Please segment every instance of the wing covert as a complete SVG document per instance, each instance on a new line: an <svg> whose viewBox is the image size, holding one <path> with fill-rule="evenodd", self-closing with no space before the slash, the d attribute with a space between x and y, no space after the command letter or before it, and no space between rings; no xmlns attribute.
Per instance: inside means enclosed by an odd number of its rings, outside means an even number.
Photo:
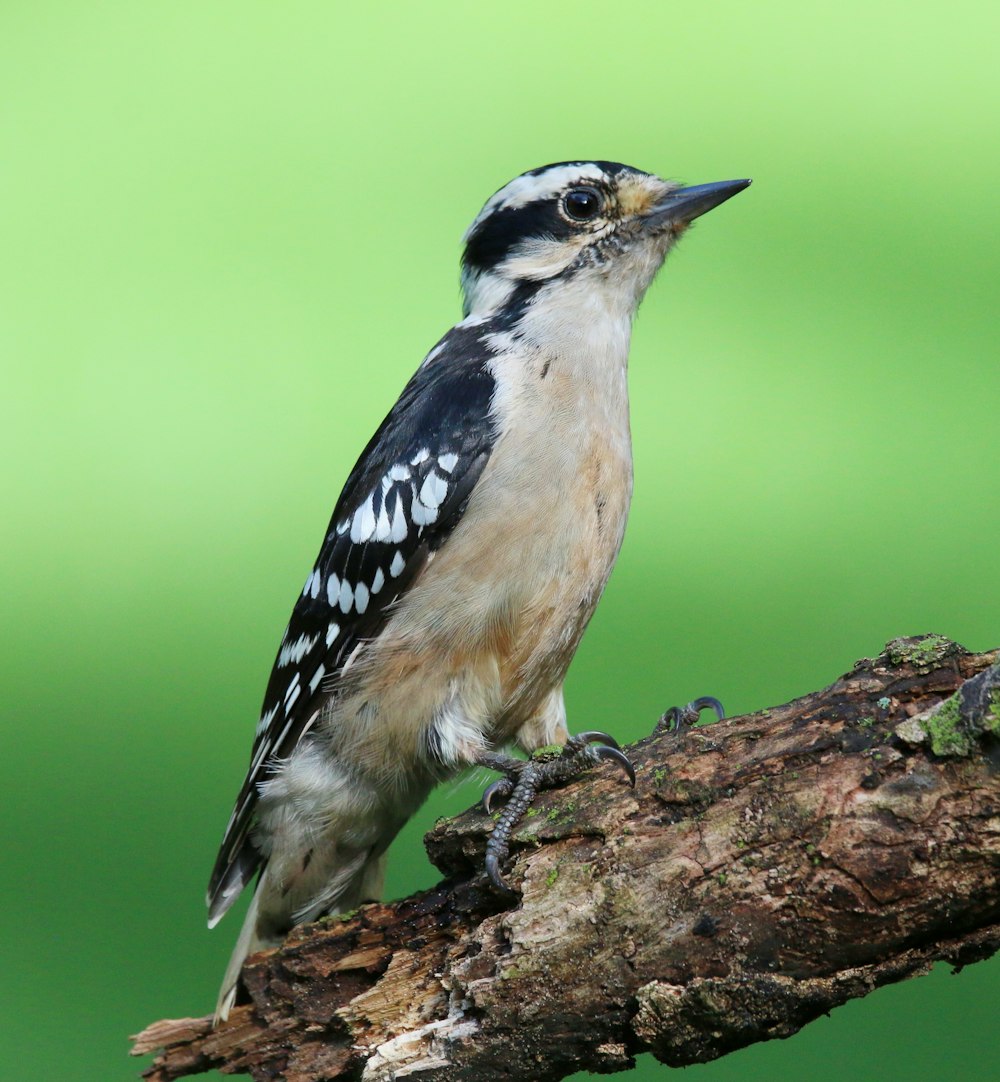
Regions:
<svg viewBox="0 0 1000 1082"><path fill-rule="evenodd" d="M358 646L376 635L387 620L390 607L418 577L430 554L442 545L458 522L497 438L490 412L495 383L488 364L492 351L483 340L485 328L458 326L445 336L414 376L359 458L337 502L322 548L294 607L269 680L251 754L250 766L240 791L208 886L209 926L221 918L263 861L251 837L259 787L291 752L318 715L325 693L335 689L338 676Z"/></svg>

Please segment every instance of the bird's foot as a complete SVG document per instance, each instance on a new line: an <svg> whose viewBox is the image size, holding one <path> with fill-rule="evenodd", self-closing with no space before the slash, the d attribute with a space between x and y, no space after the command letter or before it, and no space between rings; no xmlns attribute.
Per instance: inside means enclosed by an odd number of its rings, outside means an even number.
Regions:
<svg viewBox="0 0 1000 1082"><path fill-rule="evenodd" d="M714 711L718 720L722 720L725 715L724 707L718 699L708 696L702 696L681 707L671 707L662 715L657 724L655 731L660 732L665 730L673 733L678 736L684 735L698 720L701 710L710 709Z"/></svg>
<svg viewBox="0 0 1000 1082"><path fill-rule="evenodd" d="M487 787L482 798L483 809L490 815L498 802L507 800L486 845L485 867L489 879L498 890L511 894L516 894L501 876L500 868L509 851L510 840L514 829L540 790L557 786L577 776L601 760L609 760L618 764L635 787L635 771L630 761L612 737L601 732L589 731L571 736L560 751L542 751L526 761L498 753L486 753L479 758L478 764L500 772L503 776Z"/></svg>

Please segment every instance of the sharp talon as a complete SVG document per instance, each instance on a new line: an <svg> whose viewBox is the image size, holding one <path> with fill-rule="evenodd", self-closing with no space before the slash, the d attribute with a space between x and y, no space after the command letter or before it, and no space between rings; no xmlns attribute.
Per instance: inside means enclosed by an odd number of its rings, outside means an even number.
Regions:
<svg viewBox="0 0 1000 1082"><path fill-rule="evenodd" d="M609 747L616 750L620 750L620 746L616 740L608 734L598 731L586 731L575 735L572 739L574 743L582 745L598 743Z"/></svg>
<svg viewBox="0 0 1000 1082"><path fill-rule="evenodd" d="M690 711L696 714L705 709L712 709L716 714L718 720L723 720L725 716L725 711L723 706L719 700L710 696L704 696L696 699L687 705L683 710L685 713Z"/></svg>
<svg viewBox="0 0 1000 1082"><path fill-rule="evenodd" d="M509 894L516 894L503 878L499 869L499 857L494 853L487 852L484 862L486 873L490 881L497 890Z"/></svg>
<svg viewBox="0 0 1000 1082"><path fill-rule="evenodd" d="M526 813L539 790L562 784L581 774L600 760L611 760L624 771L633 787L637 781L633 765L614 739L604 732L588 731L569 737L560 754L550 752L526 761L498 753L484 752L476 760L481 765L501 772L502 776L488 786L482 795L482 805L487 814L492 814L495 802L506 799L506 805L494 824L486 845L484 867L489 881L496 890L513 898L519 897L518 892L504 880L500 869L509 852L513 831Z"/></svg>
<svg viewBox="0 0 1000 1082"><path fill-rule="evenodd" d="M634 768L630 760L617 746L601 745L593 750L598 759L613 761L621 767L629 778L631 785L634 789L636 782L636 777Z"/></svg>
<svg viewBox="0 0 1000 1082"><path fill-rule="evenodd" d="M491 815L493 811L493 802L495 798L505 799L510 796L514 786L511 780L506 777L501 777L489 785L482 795L482 806L487 815Z"/></svg>
<svg viewBox="0 0 1000 1082"><path fill-rule="evenodd" d="M657 725L657 729L664 729L669 732L679 733L683 725L682 712L680 708L674 706L667 709L660 718Z"/></svg>
<svg viewBox="0 0 1000 1082"><path fill-rule="evenodd" d="M718 699L710 696L704 696L696 699L682 707L671 707L660 717L657 728L680 734L696 723L702 709L712 709L719 721L725 717L724 707Z"/></svg>

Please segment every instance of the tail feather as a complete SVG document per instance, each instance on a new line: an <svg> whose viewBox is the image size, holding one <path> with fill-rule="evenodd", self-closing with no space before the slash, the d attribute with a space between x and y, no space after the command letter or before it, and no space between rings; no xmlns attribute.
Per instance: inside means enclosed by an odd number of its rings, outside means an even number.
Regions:
<svg viewBox="0 0 1000 1082"><path fill-rule="evenodd" d="M209 910L209 928L214 928L237 899L261 866L262 859L260 853L246 840L241 848L232 856L225 850L220 853L207 891L206 900Z"/></svg>
<svg viewBox="0 0 1000 1082"><path fill-rule="evenodd" d="M320 896L302 912L296 913L292 919L297 923L303 920L313 920L324 914L328 915L352 910L364 902L375 900L381 896L387 855L383 850L374 856L370 850L341 868L338 875L332 877L333 891ZM261 950L279 945L285 939L283 934L269 935L266 928L273 923L266 918L261 922L261 903L272 889L269 880L269 870L266 866L255 887L254 894L223 979L212 1023L217 1025L227 1019L236 999L237 988L244 962L249 955ZM266 927L263 933L260 928L261 923ZM220 912L213 923L222 917Z"/></svg>
<svg viewBox="0 0 1000 1082"><path fill-rule="evenodd" d="M224 976L213 1018L213 1025L217 1025L227 1019L236 998L238 983L243 965L247 957L254 952L279 944L280 940L267 939L258 934L257 925L260 893L259 889L263 876L254 894Z"/></svg>

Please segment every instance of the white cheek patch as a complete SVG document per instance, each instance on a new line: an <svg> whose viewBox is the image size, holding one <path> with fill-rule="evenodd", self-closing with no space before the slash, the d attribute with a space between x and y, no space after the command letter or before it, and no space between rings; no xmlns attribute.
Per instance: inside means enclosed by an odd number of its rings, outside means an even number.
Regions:
<svg viewBox="0 0 1000 1082"><path fill-rule="evenodd" d="M582 250L592 239L590 235L581 236L557 241L553 238L534 238L521 244L505 259L500 268L505 277L515 280L542 281L559 274L571 265Z"/></svg>

